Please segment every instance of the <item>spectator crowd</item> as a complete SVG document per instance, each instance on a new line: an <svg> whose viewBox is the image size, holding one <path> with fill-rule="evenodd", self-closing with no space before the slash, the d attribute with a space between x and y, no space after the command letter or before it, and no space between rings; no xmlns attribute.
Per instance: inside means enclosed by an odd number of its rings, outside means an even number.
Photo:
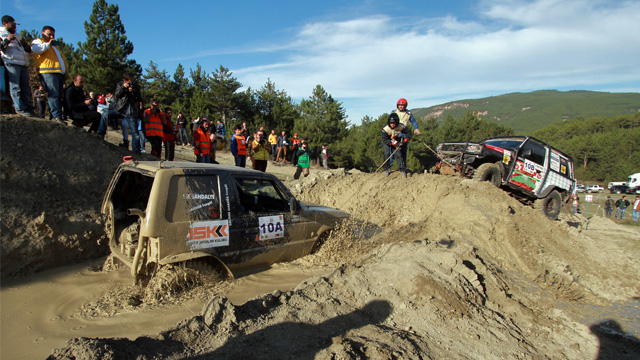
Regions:
<svg viewBox="0 0 640 360"><path fill-rule="evenodd" d="M82 74L70 75L68 61L58 47L62 44L56 40L55 28L46 24L42 29L41 36L29 44L17 31L18 24L11 15L3 15L0 31L1 66L3 90L10 94L13 109L3 106L2 113L15 113L25 116L45 118L48 106L50 120L81 129L104 139L109 126L114 130L121 129L122 141L119 146L129 149L135 154L146 153L145 144L150 143L151 155L161 159L164 146L164 160L174 161L176 145L192 146L198 163L216 163L216 151L225 148L226 125L218 119L214 125L207 114L190 121L179 111L174 123L172 109L153 99L145 107L140 88L131 74L124 74L123 79L116 85L113 93L97 94L85 88L86 77ZM245 122L234 126L229 146L237 166L246 167L248 158L254 169L265 171L269 160L282 164L297 166L296 179L302 174L308 175L310 151L304 139L295 134L290 138L284 129L277 136L274 128L268 137L263 127L252 133ZM40 83L35 91L30 88L28 67L32 58L35 63ZM327 168L328 150L323 146L322 156L324 167Z"/></svg>

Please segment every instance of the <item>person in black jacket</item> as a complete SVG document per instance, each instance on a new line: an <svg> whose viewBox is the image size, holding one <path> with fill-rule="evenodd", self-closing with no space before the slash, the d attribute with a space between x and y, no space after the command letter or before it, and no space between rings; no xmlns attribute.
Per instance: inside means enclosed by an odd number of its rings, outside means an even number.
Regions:
<svg viewBox="0 0 640 360"><path fill-rule="evenodd" d="M132 138L132 151L135 153L140 153L142 148L138 131L139 114L142 112L142 98L139 86L133 80L133 76L129 74L124 74L123 81L117 84L115 93L116 103L115 110L119 112L123 117L122 122L122 128L123 142L120 146L129 148L128 132L131 132Z"/></svg>
<svg viewBox="0 0 640 360"><path fill-rule="evenodd" d="M73 125L80 128L90 124L89 133L93 132L97 132L100 124L101 116L97 111L90 110L91 99L87 98L83 89L85 81L84 75L76 74L73 79L73 83L66 89L65 98L72 122ZM104 137L104 134L98 134L103 137Z"/></svg>
<svg viewBox="0 0 640 360"><path fill-rule="evenodd" d="M630 206L630 202L627 200L626 196L622 196L622 198L617 200L615 203L616 208L617 206L617 211L615 217L617 220L619 216L620 221L621 220L623 219L626 208Z"/></svg>

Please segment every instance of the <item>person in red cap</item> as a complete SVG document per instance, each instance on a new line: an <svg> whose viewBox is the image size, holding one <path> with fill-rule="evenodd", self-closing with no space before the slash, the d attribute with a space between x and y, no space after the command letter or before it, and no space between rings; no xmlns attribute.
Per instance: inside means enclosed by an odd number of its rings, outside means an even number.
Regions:
<svg viewBox="0 0 640 360"><path fill-rule="evenodd" d="M410 122L413 127L415 134L419 135L420 133L419 126L416 120L410 111L407 110L408 103L405 98L400 98L397 102L396 108L390 112L397 114L399 118L399 121L403 126L408 127ZM407 152L408 146L403 146L400 150L405 166L407 162ZM390 160L390 165L393 165L393 157Z"/></svg>

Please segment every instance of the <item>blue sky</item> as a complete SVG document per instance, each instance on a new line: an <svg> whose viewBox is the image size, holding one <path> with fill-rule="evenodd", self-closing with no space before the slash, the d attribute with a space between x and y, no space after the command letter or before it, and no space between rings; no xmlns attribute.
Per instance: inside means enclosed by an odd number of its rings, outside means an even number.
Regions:
<svg viewBox="0 0 640 360"><path fill-rule="evenodd" d="M510 0L388 1L384 0L324 1L277 0L267 1L147 1L107 1L117 5L129 39L136 48L131 56L146 69L151 60L172 75L180 62L188 72L199 63L208 74L223 64L245 87L260 88L270 79L297 102L310 96L315 85L320 84L337 100L342 102L350 122L358 124L364 115L376 117L393 109L398 98L408 98L409 108L430 106L450 101L545 89L640 92L640 38L637 34L640 21L640 0ZM93 2L86 0L2 0L1 13L12 15L20 24L17 29L40 30L44 24L56 27L57 36L74 45L85 40L84 25L91 13Z"/></svg>

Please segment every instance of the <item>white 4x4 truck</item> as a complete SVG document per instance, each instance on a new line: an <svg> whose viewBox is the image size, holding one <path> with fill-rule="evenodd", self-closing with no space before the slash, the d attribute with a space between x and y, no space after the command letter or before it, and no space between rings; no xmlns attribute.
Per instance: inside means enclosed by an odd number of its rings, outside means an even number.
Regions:
<svg viewBox="0 0 640 360"><path fill-rule="evenodd" d="M438 144L436 152L440 160L434 168L435 172L444 172L443 167L452 169L455 173L481 181L489 181L494 185L502 188L521 201L526 204L530 204L539 209L548 217L554 220L558 218L562 203L567 202L573 192L576 185L573 162L571 158L559 150L537 139L527 136L507 136L488 138L478 142L446 142Z"/></svg>

